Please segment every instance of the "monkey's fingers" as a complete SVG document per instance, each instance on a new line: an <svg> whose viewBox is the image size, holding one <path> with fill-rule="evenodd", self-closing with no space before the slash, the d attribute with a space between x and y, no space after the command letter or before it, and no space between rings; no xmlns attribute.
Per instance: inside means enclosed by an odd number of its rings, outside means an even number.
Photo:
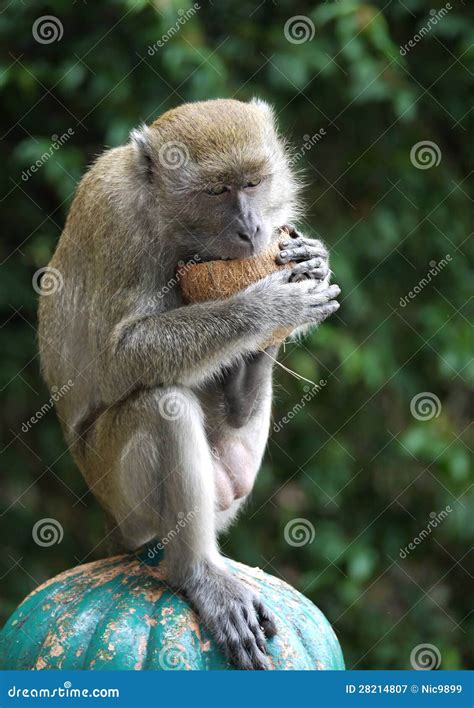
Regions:
<svg viewBox="0 0 474 708"><path fill-rule="evenodd" d="M312 309L313 315L312 320L319 324L325 320L331 315L338 311L340 307L339 301L332 300L328 302L321 305L315 305Z"/></svg>
<svg viewBox="0 0 474 708"><path fill-rule="evenodd" d="M256 597L254 593L236 578L209 564L206 568L206 578L200 584L190 580L186 589L188 598L200 617L201 621L208 629L226 656L238 669L251 670L265 670L271 668L266 652L265 637L255 605Z"/></svg>
<svg viewBox="0 0 474 708"><path fill-rule="evenodd" d="M264 633L257 619L257 615L252 613L249 617L246 609L244 612L244 618L248 628L252 634L256 644L260 652L262 652L266 657L267 651Z"/></svg>
<svg viewBox="0 0 474 708"><path fill-rule="evenodd" d="M291 242L287 240L283 240L279 245L282 250L276 257L276 262L280 264L284 264L290 261L296 261L296 262L308 260L318 257L322 259L327 259L327 251L321 242L309 239L299 238Z"/></svg>
<svg viewBox="0 0 474 708"><path fill-rule="evenodd" d="M302 262L294 266L291 271L290 280L291 282L295 282L306 277L317 280L324 280L329 273L329 267L326 260L319 257L316 257Z"/></svg>
<svg viewBox="0 0 474 708"><path fill-rule="evenodd" d="M340 293L340 287L334 284L322 290L318 290L318 285L311 287L310 283L315 281L308 281L308 287L304 284L297 284L292 287L306 287L306 292L303 297L304 301L304 317L307 322L312 322L319 324L332 314L336 312L340 306L336 299Z"/></svg>
<svg viewBox="0 0 474 708"><path fill-rule="evenodd" d="M323 305L336 298L340 295L341 291L337 284L333 284L321 290L318 289L318 284L312 284L312 283L307 286L303 285L299 285L298 287L306 287L307 289L308 304L315 306Z"/></svg>

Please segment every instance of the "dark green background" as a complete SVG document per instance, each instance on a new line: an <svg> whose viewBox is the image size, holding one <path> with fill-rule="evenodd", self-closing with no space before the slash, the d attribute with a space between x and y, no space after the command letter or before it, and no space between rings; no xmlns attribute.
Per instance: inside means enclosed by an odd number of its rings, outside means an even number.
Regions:
<svg viewBox="0 0 474 708"><path fill-rule="evenodd" d="M173 26L184 3L113 0L105 2L22 2L15 0L0 14L3 53L0 82L2 93L1 187L2 213L1 387L3 396L1 556L2 614L4 618L35 585L68 567L104 555L101 513L68 455L53 411L25 433L21 427L50 397L40 377L36 340L37 295L32 286L33 273L47 263L57 241L78 179L103 147L121 144L133 127L184 101L216 97L263 97L275 105L281 127L298 151L306 138L323 128L326 134L297 165L305 168L307 213L301 228L329 243L335 280L343 290L341 311L301 345L290 345L282 356L285 364L312 380L327 379L327 384L279 433L273 433L252 501L222 545L226 554L285 578L316 602L334 624L350 668L410 668L410 651L419 644L432 643L441 651L442 668L467 668L472 589L469 552L474 512L469 480L469 387L473 344L469 322L472 275L468 266L468 239L473 217L468 182L473 146L468 91L474 73L472 7L452 0L452 10L403 58L399 50L442 4L409 0L372 4L357 2L201 2L202 8L152 57L147 50ZM274 417L277 422L303 397L304 385L277 369ZM46 517L57 518L65 530L62 543L41 549L31 540L34 522ZM65 31L60 41L42 45L32 38L32 22L45 13L59 17ZM284 38L285 20L299 14L312 18L315 38L299 45ZM439 166L418 170L410 161L411 146L428 139L442 151ZM284 541L285 525L299 517L315 526L314 542L295 548ZM416 420L409 411L412 398L423 391L438 396L440 414L427 421ZM404 560L398 549L405 546L448 504L453 512ZM73 137L26 181L21 174L50 147L52 137L73 129ZM428 272L431 263L450 256L452 261L404 308L399 302Z"/></svg>

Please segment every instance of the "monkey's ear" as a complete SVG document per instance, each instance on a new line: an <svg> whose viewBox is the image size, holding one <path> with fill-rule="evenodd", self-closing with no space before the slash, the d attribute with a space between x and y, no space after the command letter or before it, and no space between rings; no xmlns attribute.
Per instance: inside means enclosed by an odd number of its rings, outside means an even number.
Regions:
<svg viewBox="0 0 474 708"><path fill-rule="evenodd" d="M138 128L132 130L130 134L130 141L134 149L140 171L148 178L152 177L153 165L151 145L151 129L146 125L144 124Z"/></svg>
<svg viewBox="0 0 474 708"><path fill-rule="evenodd" d="M250 104L256 106L263 114L270 125L274 126L276 122L274 111L273 107L268 103L262 99L258 98L259 97L255 97L251 99Z"/></svg>

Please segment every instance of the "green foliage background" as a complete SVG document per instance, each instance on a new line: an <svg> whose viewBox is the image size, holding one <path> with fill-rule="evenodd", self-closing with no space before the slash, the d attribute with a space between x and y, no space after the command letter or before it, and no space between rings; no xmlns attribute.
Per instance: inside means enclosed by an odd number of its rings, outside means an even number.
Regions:
<svg viewBox="0 0 474 708"><path fill-rule="evenodd" d="M435 644L442 654L442 668L465 668L469 665L467 633L471 624L469 553L473 514L469 463L469 383L472 379L472 337L469 323L472 277L468 264L468 239L473 217L467 185L473 150L468 92L474 70L472 8L453 0L448 14L403 57L399 50L442 4L417 0L368 4L354 0L335 2L201 2L201 9L170 38L169 30L190 4L168 0L109 0L98 3L12 1L0 14L0 32L5 48L1 69L2 112L1 171L2 222L1 383L3 402L1 529L5 549L0 559L3 619L36 584L79 562L103 556L101 513L68 455L53 411L24 433L21 427L50 397L40 377L36 340L37 295L31 285L34 272L47 264L57 242L77 181L101 149L124 142L131 128L184 101L224 96L247 99L257 94L275 105L281 127L299 151L309 136L324 128L325 136L297 162L305 170L307 211L301 228L329 243L335 279L343 291L339 313L301 345L289 345L281 356L285 364L310 379L327 383L272 439L251 503L222 545L226 554L281 576L307 594L326 613L340 638L349 668L409 668L412 648L423 643ZM276 423L301 400L306 386L278 368L274 412ZM32 540L32 524L46 516L59 520L65 531L61 544L40 549ZM34 19L47 14L59 17L65 31L60 41L42 45L31 37ZM315 37L297 45L285 39L284 22L298 13L313 20ZM428 139L441 149L440 165L418 170L410 161L411 146ZM441 405L439 414L424 422L410 414L410 400L421 391L437 395ZM314 525L315 541L297 548L284 539L285 526L297 517ZM398 553L448 504L453 512L404 560ZM70 130L75 134L28 179L21 175L50 147L52 137ZM399 304L437 262L449 255L452 260L406 307ZM165 35L169 40L152 56L147 49Z"/></svg>

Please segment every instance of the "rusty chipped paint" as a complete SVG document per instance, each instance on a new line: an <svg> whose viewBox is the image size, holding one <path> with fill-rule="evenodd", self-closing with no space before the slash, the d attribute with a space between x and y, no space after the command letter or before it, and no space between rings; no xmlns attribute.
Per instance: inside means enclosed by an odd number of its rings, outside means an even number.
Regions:
<svg viewBox="0 0 474 708"><path fill-rule="evenodd" d="M155 557L151 563L146 549L140 553L113 557L73 568L46 582L27 597L11 617L0 634L0 669L115 669L152 670L227 669L231 668L185 599L170 592L165 585L166 563ZM276 617L279 633L267 642L272 668L278 670L323 670L344 668L342 653L335 633L322 613L309 600L285 583L259 569L228 561L230 571L258 592Z"/></svg>

